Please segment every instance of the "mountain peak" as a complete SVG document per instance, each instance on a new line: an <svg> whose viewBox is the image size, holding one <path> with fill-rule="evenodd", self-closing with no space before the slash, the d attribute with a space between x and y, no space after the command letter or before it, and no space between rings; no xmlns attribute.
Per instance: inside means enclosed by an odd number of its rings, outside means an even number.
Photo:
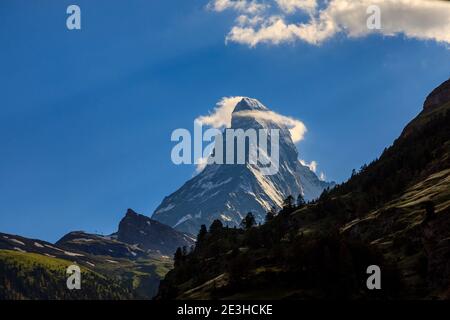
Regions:
<svg viewBox="0 0 450 320"><path fill-rule="evenodd" d="M298 152L287 127L272 118L270 114L266 117L258 115L253 115L253 111L264 113L270 110L256 99L244 97L236 104L231 121L231 129L253 130L270 129L280 130L277 135L278 143L278 171L272 175L264 175L259 165L250 164L248 148L246 149L244 163L224 164L208 164L204 170L188 181L179 189L167 197L163 201L156 209L152 218L175 228L195 235L203 224L209 226L214 220L219 219L228 226L239 226L243 218L248 212L252 212L258 222L264 221L266 212L274 207L281 208L286 197L290 195L296 197L301 193L307 201L318 198L324 189L333 185L322 181L307 167L301 165L298 159ZM267 137L268 146L272 147L272 135L271 130ZM227 155L226 143L219 147L223 148L222 156ZM222 133L223 141L227 140L226 133ZM259 153L269 151L260 149L257 145Z"/></svg>
<svg viewBox="0 0 450 320"><path fill-rule="evenodd" d="M137 246L144 251L148 250L155 251L159 250L162 253L169 254L173 254L177 248L184 246L188 247L194 244L194 239L189 235L175 230L169 226L138 213L131 209L128 209L125 217L120 221L118 230L116 234L117 240L126 243Z"/></svg>
<svg viewBox="0 0 450 320"><path fill-rule="evenodd" d="M130 217L135 216L139 215L133 210L134 209L129 208L128 207L126 214L126 216L132 216Z"/></svg>
<svg viewBox="0 0 450 320"><path fill-rule="evenodd" d="M256 99L247 97L243 97L241 101L236 105L233 111L233 113L243 111L250 111L254 110L265 111L269 111L267 110L269 109Z"/></svg>

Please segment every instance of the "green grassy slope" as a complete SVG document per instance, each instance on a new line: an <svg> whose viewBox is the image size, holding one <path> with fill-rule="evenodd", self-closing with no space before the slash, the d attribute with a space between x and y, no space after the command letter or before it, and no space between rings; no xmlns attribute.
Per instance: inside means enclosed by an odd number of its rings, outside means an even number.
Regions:
<svg viewBox="0 0 450 320"><path fill-rule="evenodd" d="M24 238L20 236L0 233L0 263L3 269L2 281L4 285L0 287L0 297L4 299L24 298L31 299L120 299L150 299L156 294L160 281L172 267L172 258L155 251L144 251L136 245L131 245L117 241L114 237L89 234L81 232L72 232L55 244L49 243L41 240ZM87 274L82 292L67 293L65 282L65 268L71 264L76 264L83 268ZM120 286L119 290L115 290L115 286Z"/></svg>
<svg viewBox="0 0 450 320"><path fill-rule="evenodd" d="M81 267L82 275L82 285L80 290L71 290L67 289L66 282L67 279L66 270L68 266L74 263L70 261L46 256L34 253L29 253L7 250L0 250L0 299L108 299L127 299L132 297L131 292L122 286L115 280L106 277L85 267Z"/></svg>

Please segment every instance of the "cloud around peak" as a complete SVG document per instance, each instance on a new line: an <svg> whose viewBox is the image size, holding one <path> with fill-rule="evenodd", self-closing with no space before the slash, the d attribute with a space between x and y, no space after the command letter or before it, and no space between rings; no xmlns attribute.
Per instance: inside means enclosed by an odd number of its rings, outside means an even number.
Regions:
<svg viewBox="0 0 450 320"><path fill-rule="evenodd" d="M380 34L386 36L402 35L409 38L428 40L450 44L450 2L441 0L330 0L326 1L312 0L211 0L208 7L212 11L221 12L227 10L235 11L237 15L235 22L226 38L226 42L235 42L253 47L261 43L278 44L286 42L301 41L314 45L318 45L340 34L351 38L362 37L372 34ZM367 25L367 21L371 13L370 8L374 6L379 7L381 25L381 29L370 29ZM293 13L302 13L298 16Z"/></svg>
<svg viewBox="0 0 450 320"><path fill-rule="evenodd" d="M303 122L297 119L290 117L268 110L243 110L234 114L235 116L246 117L252 117L264 121L273 121L288 128L291 134L291 137L294 143L298 143L303 139L307 129ZM219 129L230 127L233 114L233 111L238 103L245 97L239 96L234 96L232 97L223 97L216 105L216 106L210 114L197 117L195 120L197 123Z"/></svg>
<svg viewBox="0 0 450 320"><path fill-rule="evenodd" d="M261 108L253 110L244 110L233 113L237 104L246 98L257 103L265 108L258 100L240 96L233 96L229 97L224 97L219 100L213 110L209 114L200 116L195 119L195 122L200 125L208 126L217 129L222 129L231 127L232 116L251 117L263 121L272 121L289 129L293 142L298 143L304 139L307 129L304 123L300 120L291 117L285 116L270 110L265 110ZM317 171L318 163L314 160L308 163L304 160L299 160L301 164L307 167L316 174ZM207 157L198 159L198 164L196 169L196 173L203 171L207 164ZM325 180L325 176L323 172L321 172L319 177L321 180Z"/></svg>

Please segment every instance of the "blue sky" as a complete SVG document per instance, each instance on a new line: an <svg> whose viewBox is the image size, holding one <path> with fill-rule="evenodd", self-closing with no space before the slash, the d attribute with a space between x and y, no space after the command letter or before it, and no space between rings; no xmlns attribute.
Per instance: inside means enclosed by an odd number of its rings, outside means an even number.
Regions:
<svg viewBox="0 0 450 320"><path fill-rule="evenodd" d="M115 231L128 206L149 216L164 197L174 191L194 173L194 166L174 166L170 159L171 148L170 133L177 128L192 128L195 117L208 113L223 96L248 96L256 98L278 113L300 119L308 129L305 139L298 145L301 158L316 161L329 180L344 181L353 169L373 160L398 136L404 126L418 113L427 94L450 75L450 52L447 45L430 40L418 40L402 35L391 37L375 35L353 38L338 34L317 45L298 40L275 44L268 42L253 46L225 40L236 18L233 11L216 12L206 9L207 1L165 1L159 0L97 1L1 0L0 8L0 231L53 241L72 230L109 233ZM66 28L66 7L74 2L82 9L82 30L70 31Z"/></svg>

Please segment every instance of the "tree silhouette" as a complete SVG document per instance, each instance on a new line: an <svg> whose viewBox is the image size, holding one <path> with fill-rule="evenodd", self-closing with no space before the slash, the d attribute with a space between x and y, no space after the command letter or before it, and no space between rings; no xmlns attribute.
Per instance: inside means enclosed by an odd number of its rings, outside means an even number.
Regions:
<svg viewBox="0 0 450 320"><path fill-rule="evenodd" d="M286 209L292 209L293 207L294 199L292 195L289 195L283 202L283 208Z"/></svg>
<svg viewBox="0 0 450 320"><path fill-rule="evenodd" d="M247 230L253 227L256 223L256 221L254 215L250 212L248 212L246 216L242 221L241 224L243 227L243 228Z"/></svg>
<svg viewBox="0 0 450 320"><path fill-rule="evenodd" d="M181 265L183 258L182 248L178 247L174 255L174 265L175 267L179 267Z"/></svg>
<svg viewBox="0 0 450 320"><path fill-rule="evenodd" d="M303 207L306 203L302 194L300 193L297 198L297 207Z"/></svg>
<svg viewBox="0 0 450 320"><path fill-rule="evenodd" d="M266 213L265 221L268 222L273 220L275 216L275 211L273 208Z"/></svg>
<svg viewBox="0 0 450 320"><path fill-rule="evenodd" d="M205 225L201 225L197 238L197 245L200 246L202 245L206 237L207 233L207 229Z"/></svg>
<svg viewBox="0 0 450 320"><path fill-rule="evenodd" d="M220 232L223 228L223 226L222 222L218 219L215 219L211 225L209 230L211 234L216 234Z"/></svg>

